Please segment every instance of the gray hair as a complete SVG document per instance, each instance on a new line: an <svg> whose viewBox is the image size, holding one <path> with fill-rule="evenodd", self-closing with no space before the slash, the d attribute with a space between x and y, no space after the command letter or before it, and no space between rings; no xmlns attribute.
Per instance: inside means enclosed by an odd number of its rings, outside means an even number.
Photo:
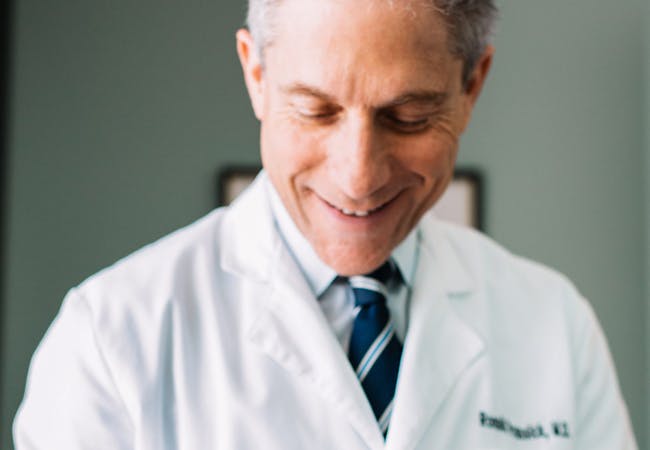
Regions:
<svg viewBox="0 0 650 450"><path fill-rule="evenodd" d="M446 21L450 38L450 51L461 58L464 62L463 67L462 80L465 85L468 81L473 69L490 41L498 11L494 0L424 0L432 3L435 9L441 13ZM256 44L259 56L263 61L263 50L271 41L270 21L273 10L282 0L248 0L248 6L247 25Z"/></svg>

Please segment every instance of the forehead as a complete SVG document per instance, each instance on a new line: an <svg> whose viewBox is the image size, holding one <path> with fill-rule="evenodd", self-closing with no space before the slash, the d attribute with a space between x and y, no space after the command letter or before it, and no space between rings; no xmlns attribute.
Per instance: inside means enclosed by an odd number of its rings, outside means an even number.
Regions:
<svg viewBox="0 0 650 450"><path fill-rule="evenodd" d="M448 73L460 63L448 50L447 31L444 19L426 0L411 1L389 0L283 0L274 15L274 38L264 53L270 77L288 82L295 81L324 88L345 96L368 94L376 97L387 89L407 86L412 89L445 89L449 81Z"/></svg>

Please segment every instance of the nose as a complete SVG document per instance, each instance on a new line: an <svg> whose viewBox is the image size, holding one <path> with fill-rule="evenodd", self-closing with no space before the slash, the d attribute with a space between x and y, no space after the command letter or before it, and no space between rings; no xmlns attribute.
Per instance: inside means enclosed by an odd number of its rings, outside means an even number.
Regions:
<svg viewBox="0 0 650 450"><path fill-rule="evenodd" d="M375 125L372 118L360 115L349 115L339 127L330 143L328 154L331 179L336 184L339 191L353 201L360 201L368 199L388 183L391 171L388 150L382 137L381 132Z"/></svg>

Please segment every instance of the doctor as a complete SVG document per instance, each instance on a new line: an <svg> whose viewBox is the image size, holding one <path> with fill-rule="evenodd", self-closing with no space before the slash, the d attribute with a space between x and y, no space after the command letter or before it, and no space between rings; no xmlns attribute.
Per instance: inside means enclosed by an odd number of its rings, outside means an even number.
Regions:
<svg viewBox="0 0 650 450"><path fill-rule="evenodd" d="M261 153L265 170L250 189L230 207L217 210L196 223L133 254L71 290L32 361L25 398L14 423L14 436L17 450L302 449L541 449L620 450L637 448L603 334L589 306L566 279L551 270L511 254L479 233L437 221L427 213L451 180L460 137L468 123L492 61L493 48L487 42L496 10L491 0L249 0L249 30L237 32L237 47L255 115L261 121Z"/></svg>

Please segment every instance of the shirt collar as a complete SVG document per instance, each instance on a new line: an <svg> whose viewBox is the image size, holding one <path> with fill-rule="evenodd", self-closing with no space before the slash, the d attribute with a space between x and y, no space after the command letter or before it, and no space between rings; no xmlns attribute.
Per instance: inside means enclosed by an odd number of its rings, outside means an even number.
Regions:
<svg viewBox="0 0 650 450"><path fill-rule="evenodd" d="M299 267L316 297L319 298L337 277L337 273L320 259L308 241L299 230L293 221L272 184L267 177L266 182L270 200L272 212L280 235ZM392 256L399 270L406 285L411 288L417 255L418 230L414 228L408 235L393 251Z"/></svg>

